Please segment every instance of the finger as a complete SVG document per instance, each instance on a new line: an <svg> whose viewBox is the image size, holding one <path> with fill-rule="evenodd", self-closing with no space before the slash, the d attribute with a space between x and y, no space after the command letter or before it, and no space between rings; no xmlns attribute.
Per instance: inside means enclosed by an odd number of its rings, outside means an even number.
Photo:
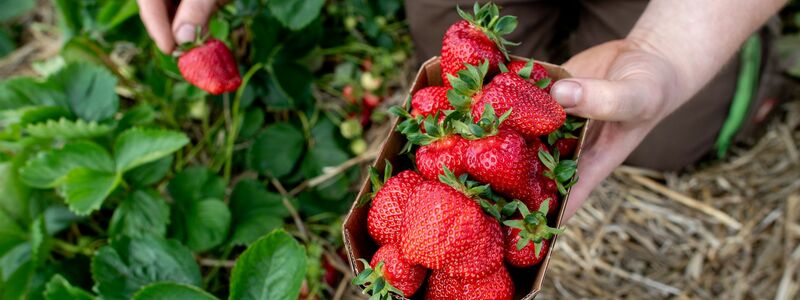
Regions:
<svg viewBox="0 0 800 300"><path fill-rule="evenodd" d="M156 44L156 45L163 53L170 53L174 50L175 44L170 25L169 17L166 4L164 0L137 0L140 11L140 16L149 34Z"/></svg>
<svg viewBox="0 0 800 300"><path fill-rule="evenodd" d="M194 41L196 37L196 31L198 27L205 28L208 21L212 13L216 11L218 4L218 0L182 0L179 5L172 25L175 43L180 44Z"/></svg>
<svg viewBox="0 0 800 300"><path fill-rule="evenodd" d="M582 78L571 78L555 82L551 92L554 97L565 109L568 114L599 120L610 121L626 121L650 118L652 111L655 111L653 105L657 103L657 93L650 90L652 85L643 80L633 78L617 81Z"/></svg>

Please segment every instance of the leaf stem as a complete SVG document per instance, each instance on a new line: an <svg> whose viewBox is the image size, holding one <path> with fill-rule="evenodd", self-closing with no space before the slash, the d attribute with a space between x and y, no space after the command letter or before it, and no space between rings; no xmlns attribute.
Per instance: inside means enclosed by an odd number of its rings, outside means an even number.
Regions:
<svg viewBox="0 0 800 300"><path fill-rule="evenodd" d="M262 64L258 63L249 69L243 78L242 83L236 93L230 115L231 120L228 127L228 132L226 142L225 155L224 174L223 178L226 183L230 181L232 163L232 159L235 141L238 135L238 128L241 124L240 119L240 111L241 99L244 93L244 91L250 79L256 72L262 68ZM226 93L225 97L226 101L228 96Z"/></svg>
<svg viewBox="0 0 800 300"><path fill-rule="evenodd" d="M81 254L89 257L93 256L94 252L92 249L85 248L80 246L74 245L58 239L53 239L52 241L54 246L63 251L72 254Z"/></svg>

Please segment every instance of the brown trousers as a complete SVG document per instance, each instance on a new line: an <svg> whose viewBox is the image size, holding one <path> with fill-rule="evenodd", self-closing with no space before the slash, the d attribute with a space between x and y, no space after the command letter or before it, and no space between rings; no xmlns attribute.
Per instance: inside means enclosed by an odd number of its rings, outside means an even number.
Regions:
<svg viewBox="0 0 800 300"><path fill-rule="evenodd" d="M571 56L590 47L609 41L624 38L634 25L648 4L647 0L494 0L502 9L502 13L518 16L520 26L506 39L522 43L510 50L513 54L561 64ZM626 164L661 170L680 170L694 163L709 153L727 116L735 90L738 73L739 60L736 55L710 83L705 86L696 96L662 121L627 159ZM454 6L458 5L466 11L471 11L473 0L407 0L406 11L418 58L423 60L440 54L442 36L448 26L459 19ZM752 132L752 122L747 122L740 132ZM757 104L754 100L751 109L751 119ZM768 39L762 39L764 46L769 44ZM760 95L757 99L769 97Z"/></svg>

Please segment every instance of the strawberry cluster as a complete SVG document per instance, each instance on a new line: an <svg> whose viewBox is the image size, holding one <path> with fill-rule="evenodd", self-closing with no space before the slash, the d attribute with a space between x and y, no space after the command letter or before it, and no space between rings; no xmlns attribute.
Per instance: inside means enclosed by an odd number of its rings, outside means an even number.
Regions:
<svg viewBox="0 0 800 300"><path fill-rule="evenodd" d="M548 226L548 219L558 211L561 198L575 182L576 161L559 159L573 155L578 140L573 134L583 123L568 120L564 110L548 93L552 82L546 69L533 61L510 61L504 46L514 44L501 38L516 28L516 17L500 16L498 7L492 3L481 6L476 4L472 15L459 11L463 19L450 27L444 37L441 60L443 86L430 86L417 91L410 99L410 114L405 108L395 107L392 112L406 119L396 129L406 136L408 143L404 151L413 152L417 172L406 170L393 176L388 162L382 180L374 168L371 173L373 193L367 220L368 232L380 247L370 261L361 260L366 269L353 280L375 299L388 299L392 293L411 298L427 282L424 299L512 299L515 289L507 268L528 268L539 264L547 252L551 238L561 230Z"/></svg>

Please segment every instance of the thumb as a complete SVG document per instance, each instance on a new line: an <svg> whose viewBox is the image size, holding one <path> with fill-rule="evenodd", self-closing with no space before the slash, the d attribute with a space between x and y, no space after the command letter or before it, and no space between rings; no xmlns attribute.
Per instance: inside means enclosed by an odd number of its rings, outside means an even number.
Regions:
<svg viewBox="0 0 800 300"><path fill-rule="evenodd" d="M212 13L216 11L218 4L218 0L183 0L180 3L173 21L172 28L175 40L177 44L181 44L194 41L196 37L196 28L200 27L204 28Z"/></svg>
<svg viewBox="0 0 800 300"><path fill-rule="evenodd" d="M657 103L657 94L647 81L634 78L619 80L610 80L579 78L570 78L557 81L552 88L551 94L565 109L567 113L587 118L608 121L627 121L650 118L650 113L654 110L653 104Z"/></svg>

